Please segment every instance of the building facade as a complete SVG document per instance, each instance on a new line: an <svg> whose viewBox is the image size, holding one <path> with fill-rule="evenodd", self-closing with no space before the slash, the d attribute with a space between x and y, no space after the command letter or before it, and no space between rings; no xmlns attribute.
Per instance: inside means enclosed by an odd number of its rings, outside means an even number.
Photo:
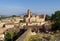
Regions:
<svg viewBox="0 0 60 41"><path fill-rule="evenodd" d="M37 22L35 23L39 22L38 23L46 21L45 20L45 15L36 15L32 14L32 13L28 8L27 15L24 15L25 21L26 22L34 23Z"/></svg>

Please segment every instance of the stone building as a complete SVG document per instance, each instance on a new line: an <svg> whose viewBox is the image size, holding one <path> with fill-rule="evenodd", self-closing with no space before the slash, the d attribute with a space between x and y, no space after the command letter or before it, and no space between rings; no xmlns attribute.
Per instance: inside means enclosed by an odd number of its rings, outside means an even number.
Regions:
<svg viewBox="0 0 60 41"><path fill-rule="evenodd" d="M0 22L0 28L2 28L3 27L5 23L4 22Z"/></svg>
<svg viewBox="0 0 60 41"><path fill-rule="evenodd" d="M45 20L45 15L36 15L32 14L32 13L28 8L27 15L24 15L25 22L36 23L44 22Z"/></svg>
<svg viewBox="0 0 60 41"><path fill-rule="evenodd" d="M0 34L0 41L4 41L4 34Z"/></svg>
<svg viewBox="0 0 60 41"><path fill-rule="evenodd" d="M5 27L8 28L13 28L14 26L14 24L5 24Z"/></svg>

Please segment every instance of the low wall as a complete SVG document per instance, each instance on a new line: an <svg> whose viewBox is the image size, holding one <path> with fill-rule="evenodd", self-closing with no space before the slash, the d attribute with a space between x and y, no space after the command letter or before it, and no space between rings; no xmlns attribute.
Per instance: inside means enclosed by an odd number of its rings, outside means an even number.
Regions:
<svg viewBox="0 0 60 41"><path fill-rule="evenodd" d="M31 29L29 29L19 37L16 41L26 41L32 34Z"/></svg>

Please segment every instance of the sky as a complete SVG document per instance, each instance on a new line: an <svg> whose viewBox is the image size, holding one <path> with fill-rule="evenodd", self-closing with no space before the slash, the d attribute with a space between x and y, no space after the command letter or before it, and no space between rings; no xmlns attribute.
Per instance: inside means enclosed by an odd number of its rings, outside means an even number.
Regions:
<svg viewBox="0 0 60 41"><path fill-rule="evenodd" d="M31 13L40 14L49 14L50 15L55 12L55 11L60 10L60 0L0 0L0 15L6 15L10 16L11 15L18 15L22 14L27 13L27 10L29 9L33 12Z"/></svg>

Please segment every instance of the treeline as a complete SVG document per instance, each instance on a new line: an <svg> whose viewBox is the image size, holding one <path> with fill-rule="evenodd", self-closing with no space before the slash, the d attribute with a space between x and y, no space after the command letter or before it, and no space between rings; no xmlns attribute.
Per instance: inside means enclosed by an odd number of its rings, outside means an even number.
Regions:
<svg viewBox="0 0 60 41"><path fill-rule="evenodd" d="M53 31L60 30L60 11L56 11L55 13L50 16L48 15L46 15L46 19L44 20L48 21L48 20L52 22L53 22L52 27L52 29Z"/></svg>
<svg viewBox="0 0 60 41"><path fill-rule="evenodd" d="M3 19L13 17L19 17L15 15L7 16L1 16L0 14L0 20Z"/></svg>

